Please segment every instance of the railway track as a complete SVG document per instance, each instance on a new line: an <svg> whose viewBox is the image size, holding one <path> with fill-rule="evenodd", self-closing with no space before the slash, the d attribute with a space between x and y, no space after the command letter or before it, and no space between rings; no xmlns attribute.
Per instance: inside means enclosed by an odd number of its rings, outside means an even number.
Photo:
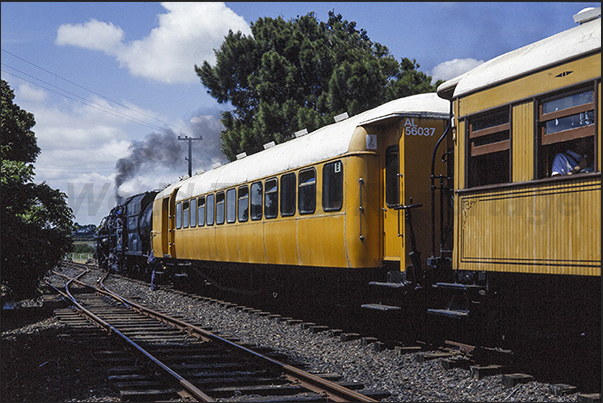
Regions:
<svg viewBox="0 0 603 403"><path fill-rule="evenodd" d="M336 376L312 374L281 361L266 351L244 345L226 337L211 332L207 329L141 306L103 288L103 282L100 278L96 289L77 279L54 272L65 280L65 291L55 288L60 293L71 300L78 312L120 340L119 349L96 351L97 358L112 362L109 378L120 391L123 400L151 401L161 399L179 399L203 401L227 400L248 401L377 401L356 391L364 386L356 383L338 384ZM57 314L66 323L89 326L89 322L84 322L72 312L63 310ZM84 270L79 277L89 272Z"/></svg>
<svg viewBox="0 0 603 403"><path fill-rule="evenodd" d="M383 351L391 362L405 362L404 366L410 368L403 371L408 374L411 367L417 374L436 370L435 380L442 377L443 386L450 382L443 378L456 378L457 383L476 385L489 385L485 396L496 395L495 400L520 396L532 398L531 392L525 391L538 389L543 398L553 395L556 399L565 399L566 395L577 394L578 400L582 397L590 401L600 399L599 394L583 394L576 387L558 383L549 385L538 382L539 376L535 373L524 373L526 367L520 370L513 364L514 354L506 350L485 348L449 341L443 345L425 345L410 347L397 347L393 350ZM136 300L141 296L141 300L146 304L175 312L194 321L202 322L211 327L215 318L221 323L217 327L223 332L235 334L246 340L272 347L274 340L270 335L266 340L249 336L246 330L242 332L230 325L223 326L220 311L228 316L241 322L241 328L251 323L255 330L256 323L270 322L284 334L290 333L283 328L306 329L311 333L324 332L346 344L351 340L360 339L362 345L374 351L382 351L382 345L377 339L330 328L281 316L224 301L183 292L165 285L160 292L142 292L148 288L148 283L138 280L124 279L124 284L131 283L137 291L132 294L130 286L122 287L120 276L111 276L109 283L112 289L122 290ZM409 387L406 383L415 378L414 385L425 382L424 388L431 394L433 371L424 377L411 375L402 377L400 387L391 385L384 387L391 379L397 379L397 369L386 364L389 368L387 378L375 379L353 376L345 369L325 369L315 363L314 358L294 352L292 356L309 358L312 368L317 372L336 372L344 374L347 379L357 379L373 391L366 394L376 399L384 399L407 400L407 395L414 386ZM470 393L457 397L457 389L443 393L435 392L439 400L465 400ZM276 348L290 355L289 350L278 343ZM237 391L237 396L225 399L250 399L250 396L240 396ZM96 276L87 276L87 283L95 283ZM292 338L296 340L298 330L293 330ZM287 400L284 396L279 396L276 401ZM354 356L355 347L351 348L350 357ZM280 360L286 362L286 357L276 357ZM117 360L117 356L106 355L107 359L111 357ZM474 393L485 393L477 388ZM212 322L205 320L206 316L212 318ZM412 400L421 396L412 394ZM355 341L349 346L357 346ZM251 348L251 343L243 345ZM490 396L482 401L490 401ZM257 351L265 351L258 348L253 349ZM383 371L379 367L375 371ZM113 368L112 375L116 375ZM556 382L565 382L561 379ZM259 398L263 400L272 398Z"/></svg>

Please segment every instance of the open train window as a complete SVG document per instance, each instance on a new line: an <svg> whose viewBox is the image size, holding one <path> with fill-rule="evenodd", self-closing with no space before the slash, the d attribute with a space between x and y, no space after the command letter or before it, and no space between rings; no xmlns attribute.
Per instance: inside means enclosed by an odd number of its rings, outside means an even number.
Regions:
<svg viewBox="0 0 603 403"><path fill-rule="evenodd" d="M593 89L583 87L544 98L538 101L538 120L539 124L537 157L538 165L538 178L540 179L552 176L593 172L595 165L595 122L594 101L595 93Z"/></svg>
<svg viewBox="0 0 603 403"><path fill-rule="evenodd" d="M248 221L249 213L249 190L248 186L241 186L238 190L238 222L244 222Z"/></svg>
<svg viewBox="0 0 603 403"><path fill-rule="evenodd" d="M505 107L469 118L467 122L468 150L468 162L467 171L468 187L472 187L504 183L510 182L511 175L510 160L510 107Z"/></svg>
<svg viewBox="0 0 603 403"><path fill-rule="evenodd" d="M263 186L262 182L256 182L251 185L250 192L251 216L251 220L262 220L262 206L263 190Z"/></svg>
<svg viewBox="0 0 603 403"><path fill-rule="evenodd" d="M195 227L197 224L197 200L198 199L194 198L190 200L190 227Z"/></svg>
<svg viewBox="0 0 603 403"><path fill-rule="evenodd" d="M206 208L205 204L205 197L199 197L198 202L198 212L197 216L198 220L198 226L200 227L205 225L205 212Z"/></svg>
<svg viewBox="0 0 603 403"><path fill-rule="evenodd" d="M342 209L343 195L343 165L342 161L337 161L325 164L323 168L322 201L324 211L338 211Z"/></svg>
<svg viewBox="0 0 603 403"><path fill-rule="evenodd" d="M214 225L214 221L215 201L215 194L211 194L207 196L206 203L206 221L207 225L211 226Z"/></svg>
<svg viewBox="0 0 603 403"><path fill-rule="evenodd" d="M183 222L182 224L183 228L187 228L189 227L190 209L190 205L189 201L184 201L183 204L183 216L182 220Z"/></svg>
<svg viewBox="0 0 603 403"><path fill-rule="evenodd" d="M264 207L265 215L266 219L272 219L277 217L278 211L278 178L273 178L265 181Z"/></svg>
<svg viewBox="0 0 603 403"><path fill-rule="evenodd" d="M280 202L281 206L280 210L283 217L295 215L296 201L296 180L295 173L290 173L281 176L281 191Z"/></svg>
<svg viewBox="0 0 603 403"><path fill-rule="evenodd" d="M316 206L316 172L314 168L304 170L300 171L299 176L298 202L299 214L310 214L314 213Z"/></svg>
<svg viewBox="0 0 603 403"><path fill-rule="evenodd" d="M176 229L180 229L182 226L182 203L180 202L176 204Z"/></svg>

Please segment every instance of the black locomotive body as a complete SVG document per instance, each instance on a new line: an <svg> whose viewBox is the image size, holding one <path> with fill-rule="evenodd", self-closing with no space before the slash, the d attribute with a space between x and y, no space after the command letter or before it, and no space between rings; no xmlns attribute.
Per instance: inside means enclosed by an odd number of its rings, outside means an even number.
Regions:
<svg viewBox="0 0 603 403"><path fill-rule="evenodd" d="M114 273L119 273L123 272L137 274L144 274L147 270L147 259L151 250L152 212L153 200L158 192L152 191L131 196L111 210L108 216L103 219L97 232L97 258L99 267Z"/></svg>

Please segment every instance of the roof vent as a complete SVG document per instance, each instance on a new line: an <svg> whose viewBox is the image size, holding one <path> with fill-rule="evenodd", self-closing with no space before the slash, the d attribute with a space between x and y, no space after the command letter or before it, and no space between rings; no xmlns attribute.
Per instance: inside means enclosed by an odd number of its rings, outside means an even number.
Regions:
<svg viewBox="0 0 603 403"><path fill-rule="evenodd" d="M582 10L573 16L574 22L582 24L595 19L599 18L601 14L601 7L594 8L590 7Z"/></svg>
<svg viewBox="0 0 603 403"><path fill-rule="evenodd" d="M246 152L243 152L241 153L237 155L236 154L236 159L239 160L244 158L248 156L247 155Z"/></svg>
<svg viewBox="0 0 603 403"><path fill-rule="evenodd" d="M264 149L266 150L275 146L276 145L274 141L272 141L263 145Z"/></svg>
<svg viewBox="0 0 603 403"><path fill-rule="evenodd" d="M215 169L221 166L222 164L219 162L216 163L212 165L212 169Z"/></svg>
<svg viewBox="0 0 603 403"><path fill-rule="evenodd" d="M295 132L295 137L298 138L303 136L307 134L308 134L308 130L306 129L305 129Z"/></svg>
<svg viewBox="0 0 603 403"><path fill-rule="evenodd" d="M199 175L205 173L205 169L201 169L195 173L195 175Z"/></svg>
<svg viewBox="0 0 603 403"><path fill-rule="evenodd" d="M347 112L345 112L341 114L334 117L334 121L337 123L342 121L348 118L349 118L349 116Z"/></svg>

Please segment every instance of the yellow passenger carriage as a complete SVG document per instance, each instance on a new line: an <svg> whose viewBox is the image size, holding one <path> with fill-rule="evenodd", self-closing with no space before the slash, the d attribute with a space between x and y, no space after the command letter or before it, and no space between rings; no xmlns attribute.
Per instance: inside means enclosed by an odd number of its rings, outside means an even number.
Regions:
<svg viewBox="0 0 603 403"><path fill-rule="evenodd" d="M195 273L223 287L243 287L245 292L267 292L271 295L283 291L278 285L300 282L311 289L333 287L346 291L354 283L366 288L369 281L384 279L386 270L404 271L411 262L407 259L410 243L403 211L397 208L406 203L424 204L425 208L417 210L414 217L417 245L428 244L430 237L429 215L430 195L430 153L448 124L449 104L435 94L422 94L389 102L379 107L308 133L300 132L294 139L278 145L266 145L265 150L173 184L156 196L153 220L153 252L166 262L186 267L188 274Z"/></svg>
<svg viewBox="0 0 603 403"><path fill-rule="evenodd" d="M600 348L601 233L601 22L599 8L576 16L581 25L493 59L438 87L438 95L451 101L454 118L455 169L454 174L454 252L452 258L454 281L438 283L436 287L458 295L445 307L434 307L430 313L461 319L480 311L485 318L482 327L501 332L499 336L520 338L527 334L541 332L548 337L565 333L582 335ZM575 169L563 173L556 158L566 158L567 149L578 154Z"/></svg>

